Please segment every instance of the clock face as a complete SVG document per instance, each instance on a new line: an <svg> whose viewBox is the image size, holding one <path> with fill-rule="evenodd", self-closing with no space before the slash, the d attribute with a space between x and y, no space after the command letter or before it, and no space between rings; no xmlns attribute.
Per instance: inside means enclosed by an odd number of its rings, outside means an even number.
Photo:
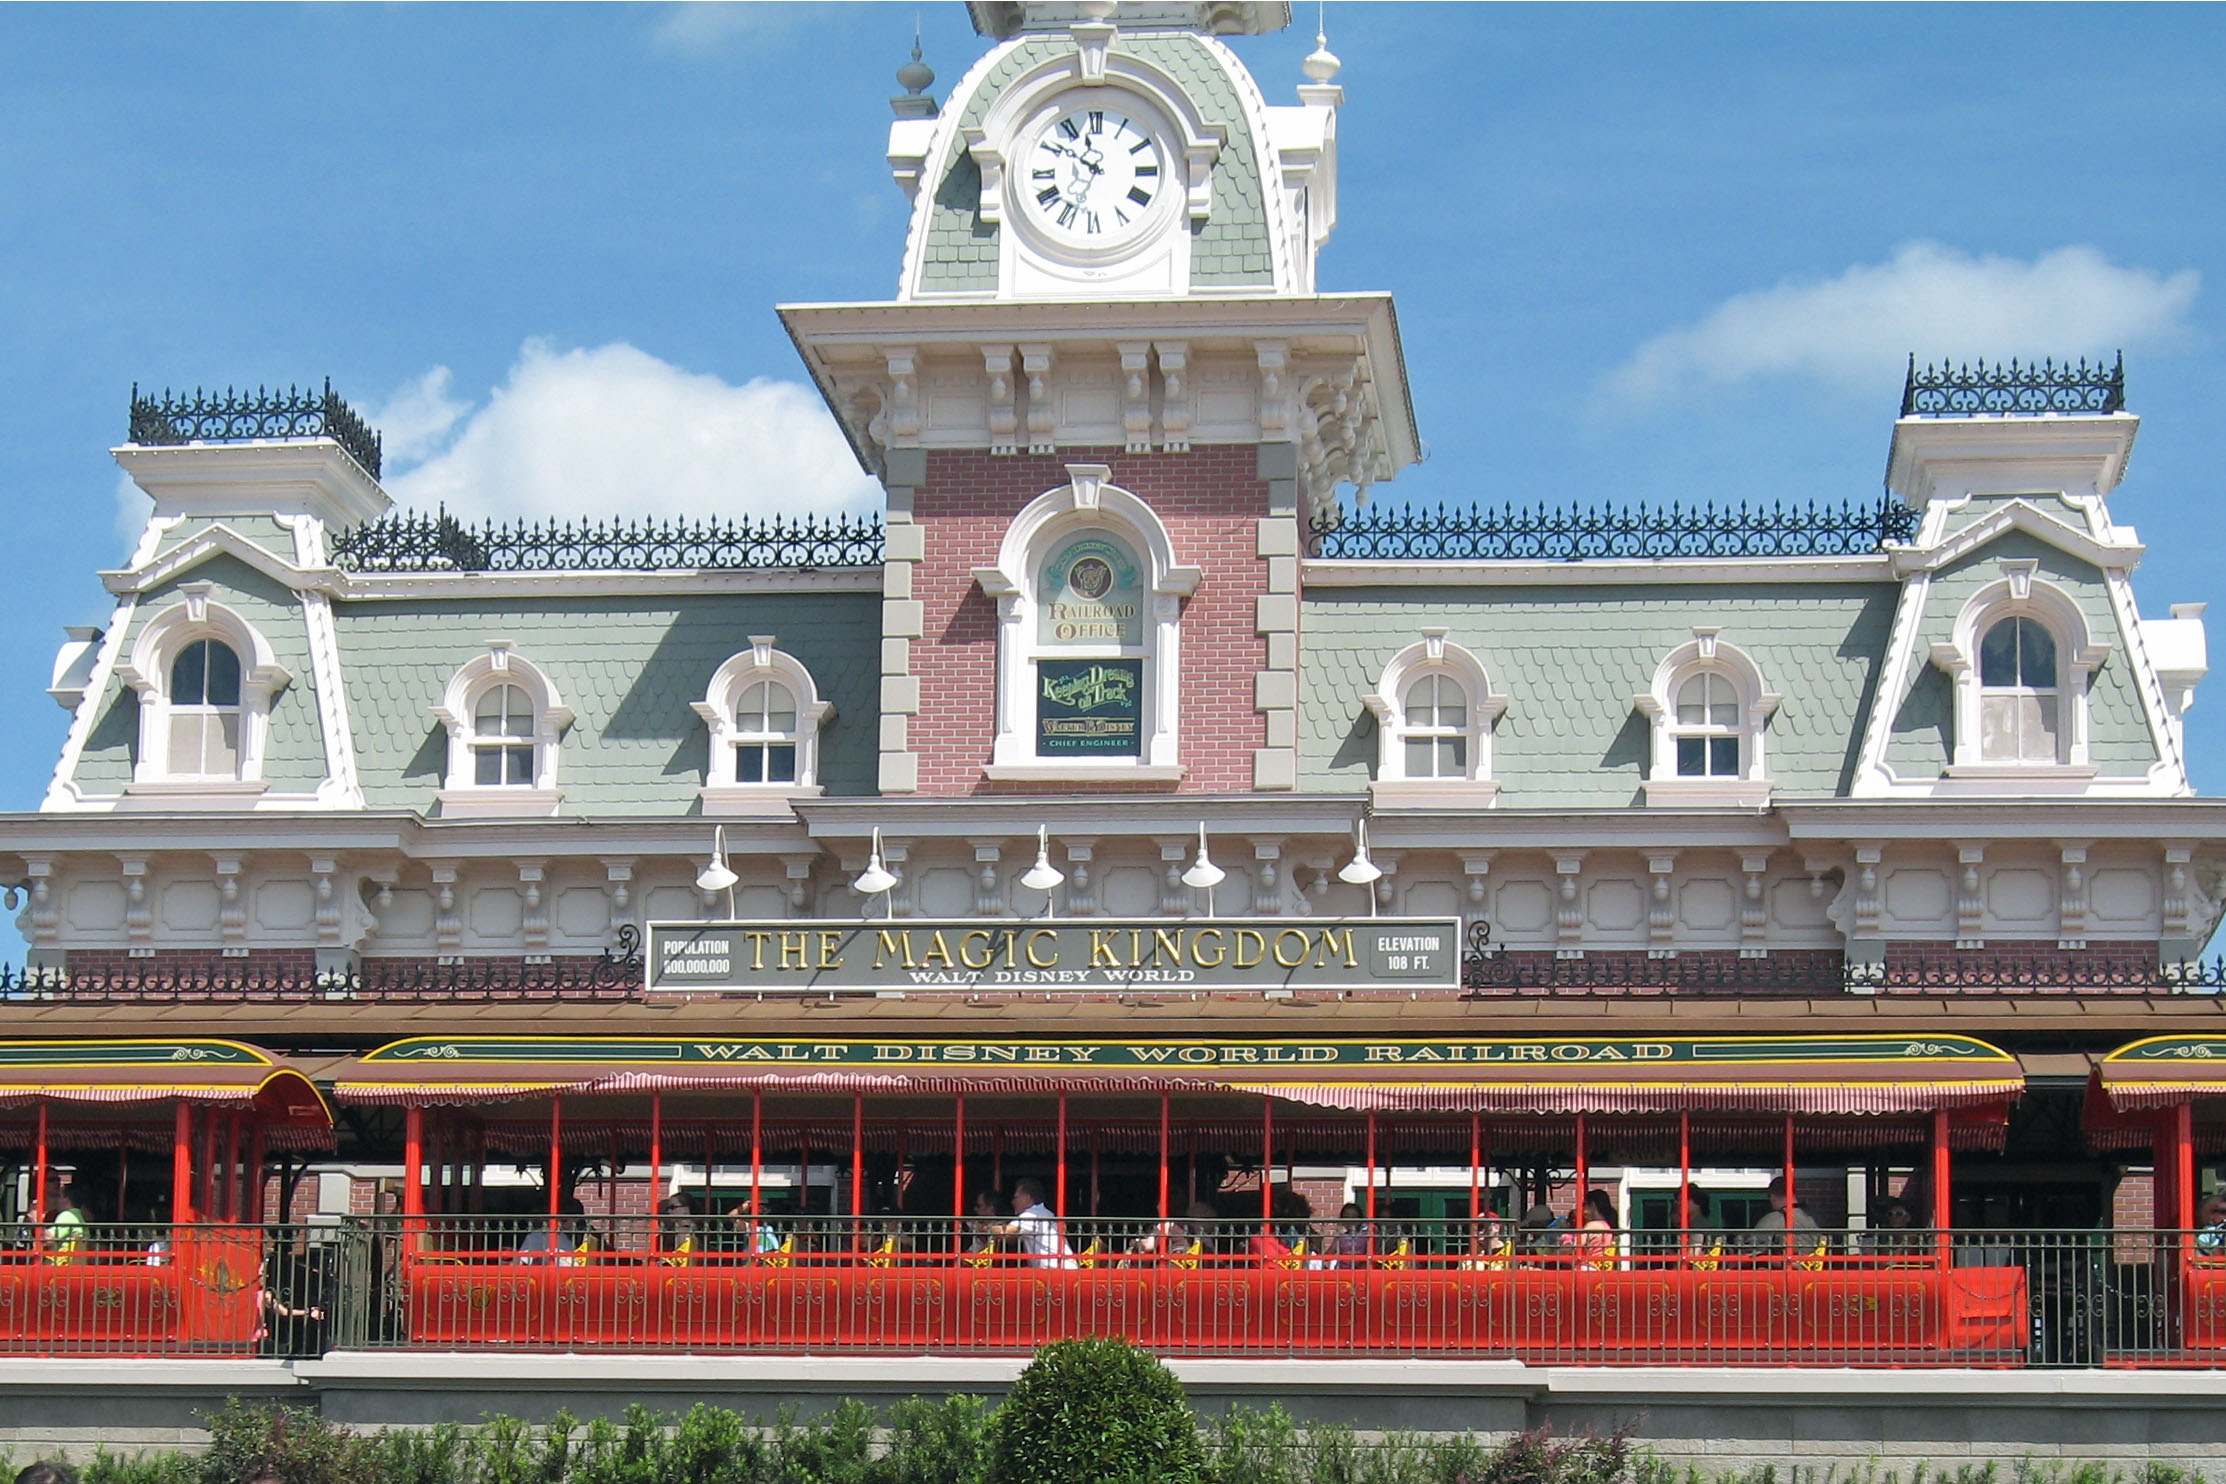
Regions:
<svg viewBox="0 0 2226 1484"><path fill-rule="evenodd" d="M1086 246L1107 245L1124 238L1142 226L1165 184L1160 147L1146 130L1122 113L1102 108L1076 109L1057 119L1045 130L1028 156L1025 177L1020 183L1023 197L1041 228L1064 240Z"/></svg>

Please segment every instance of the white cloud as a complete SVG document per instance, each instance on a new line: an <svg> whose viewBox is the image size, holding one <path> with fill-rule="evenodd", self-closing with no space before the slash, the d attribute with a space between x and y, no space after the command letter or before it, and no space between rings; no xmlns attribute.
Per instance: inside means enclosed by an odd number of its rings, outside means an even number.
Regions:
<svg viewBox="0 0 2226 1484"><path fill-rule="evenodd" d="M471 404L449 396L452 377L448 366L436 366L392 393L384 402L366 412L367 421L381 433L383 458L392 463L416 463L428 457L443 445L461 418L471 410Z"/></svg>
<svg viewBox="0 0 2226 1484"><path fill-rule="evenodd" d="M1629 400L1648 401L1693 388L1767 377L1802 377L1837 387L1868 390L1898 378L1911 351L1920 361L2092 356L2170 342L2184 334L2200 278L2192 269L2165 276L2151 270L2116 266L2092 246L2067 246L2028 261L1996 255L1978 256L1922 241L1899 248L1885 264L1855 266L1829 279L1793 280L1728 299L1696 323L1667 331L1644 342L1608 379L1610 390Z"/></svg>
<svg viewBox="0 0 2226 1484"><path fill-rule="evenodd" d="M730 43L745 38L765 39L794 29L815 7L794 3L773 3L769 0L682 0L666 8L651 33L652 44L660 51L699 55L719 51Z"/></svg>
<svg viewBox="0 0 2226 1484"><path fill-rule="evenodd" d="M441 505L467 519L687 516L757 517L861 510L879 503L879 484L862 470L816 393L805 385L760 378L739 386L677 368L625 343L562 351L536 339L525 344L506 381L484 406L470 411L448 399L446 370L437 368L404 388L388 403L425 414L410 434L425 445L426 461L382 481L399 504L424 512ZM445 407L457 409L440 435L422 432Z"/></svg>

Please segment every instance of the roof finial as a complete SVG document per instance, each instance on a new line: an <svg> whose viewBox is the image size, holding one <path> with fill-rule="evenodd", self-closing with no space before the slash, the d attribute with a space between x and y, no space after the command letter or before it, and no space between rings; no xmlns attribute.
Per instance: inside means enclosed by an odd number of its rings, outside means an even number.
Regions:
<svg viewBox="0 0 2226 1484"><path fill-rule="evenodd" d="M920 96L934 83L935 73L922 61L921 30L919 16L915 16L915 37L909 60L897 70L896 78L910 96Z"/></svg>
<svg viewBox="0 0 2226 1484"><path fill-rule="evenodd" d="M1328 50L1326 39L1326 0L1321 0L1318 15L1317 45L1315 50L1302 61L1302 69L1310 80L1317 85L1326 85L1335 78L1341 67L1340 59Z"/></svg>

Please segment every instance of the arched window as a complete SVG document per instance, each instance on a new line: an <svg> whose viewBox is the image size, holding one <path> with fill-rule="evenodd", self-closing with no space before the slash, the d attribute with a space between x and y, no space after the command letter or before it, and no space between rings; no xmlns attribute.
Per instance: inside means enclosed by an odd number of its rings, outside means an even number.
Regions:
<svg viewBox="0 0 2226 1484"><path fill-rule="evenodd" d="M449 749L446 783L439 796L444 817L541 815L555 812L561 801L557 779L561 735L574 718L547 675L499 640L457 670L433 713L448 733Z"/></svg>
<svg viewBox="0 0 2226 1484"><path fill-rule="evenodd" d="M1177 752L1181 705L1179 647L1182 605L1201 579L1200 569L1178 563L1166 526L1142 499L1109 483L1106 465L1068 465L1069 483L1032 500L1008 526L995 566L974 569L975 579L999 607L997 728L987 777L1006 780L1071 781L1111 779L1173 783L1184 775Z"/></svg>
<svg viewBox="0 0 2226 1484"><path fill-rule="evenodd" d="M1364 703L1377 720L1380 741L1374 791L1388 803L1433 801L1451 792L1465 803L1489 802L1498 789L1489 771L1492 733L1508 699L1492 690L1484 667L1474 654L1449 640L1445 626L1422 627L1422 641L1395 654Z"/></svg>
<svg viewBox="0 0 2226 1484"><path fill-rule="evenodd" d="M1740 699L1737 686L1730 676L1712 669L1690 674L1680 683L1676 698L1675 719L1671 726L1677 776L1688 778L1738 778L1742 776Z"/></svg>
<svg viewBox="0 0 2226 1484"><path fill-rule="evenodd" d="M531 787L535 780L535 709L524 690L513 684L495 684L482 689L474 702L471 747L473 762L473 785L479 787Z"/></svg>
<svg viewBox="0 0 2226 1484"><path fill-rule="evenodd" d="M2019 557L1998 562L2004 578L1978 591L1958 613L1950 640L1932 644L1931 660L1952 678L1954 707L1954 745L1948 775L1978 780L2013 775L2028 787L2035 770L2058 769L2083 777L2094 773L2088 749L2087 693L2092 676L2110 654L2110 644L2095 641L2084 613L2069 592L2037 577L2038 560Z"/></svg>
<svg viewBox="0 0 2226 1484"><path fill-rule="evenodd" d="M1693 640L1672 650L1659 664L1648 690L1634 699L1651 726L1650 762L1643 786L1649 804L1761 806L1769 801L1771 786L1766 766L1766 724L1782 698L1766 688L1761 670L1744 649L1721 638L1717 626L1693 626Z"/></svg>
<svg viewBox="0 0 2226 1484"><path fill-rule="evenodd" d="M818 695L813 677L800 661L776 648L774 635L752 635L751 648L734 655L714 672L703 699L691 706L706 723L710 746L702 795L707 812L747 812L755 808L785 809L788 796L819 792L818 769L820 734L835 709Z"/></svg>
<svg viewBox="0 0 2226 1484"><path fill-rule="evenodd" d="M1983 760L2050 763L2060 761L2060 682L2055 637L2034 617L2013 616L1994 623L1981 639L1979 659L1980 713L1980 749Z"/></svg>
<svg viewBox="0 0 2226 1484"><path fill-rule="evenodd" d="M238 613L212 599L213 584L191 582L180 587L181 602L150 619L133 642L129 660L117 668L120 679L139 697L139 753L129 791L160 791L166 798L188 800L198 793L237 808L240 795L260 792L270 706L292 677L277 663L268 640Z"/></svg>
<svg viewBox="0 0 2226 1484"><path fill-rule="evenodd" d="M228 645L216 639L196 639L181 648L169 667L169 769L173 776L184 778L238 778L242 737L241 668L238 654Z"/></svg>

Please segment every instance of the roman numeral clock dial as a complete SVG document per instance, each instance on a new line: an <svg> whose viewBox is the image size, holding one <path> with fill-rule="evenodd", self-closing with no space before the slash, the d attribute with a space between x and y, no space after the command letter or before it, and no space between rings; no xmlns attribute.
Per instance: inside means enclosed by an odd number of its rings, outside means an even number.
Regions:
<svg viewBox="0 0 2226 1484"><path fill-rule="evenodd" d="M1163 162L1158 143L1139 124L1121 113L1098 107L1067 112L1044 131L1029 155L1023 194L1042 228L1062 239L1083 246L1105 246L1122 240L1142 226L1163 185Z"/></svg>

